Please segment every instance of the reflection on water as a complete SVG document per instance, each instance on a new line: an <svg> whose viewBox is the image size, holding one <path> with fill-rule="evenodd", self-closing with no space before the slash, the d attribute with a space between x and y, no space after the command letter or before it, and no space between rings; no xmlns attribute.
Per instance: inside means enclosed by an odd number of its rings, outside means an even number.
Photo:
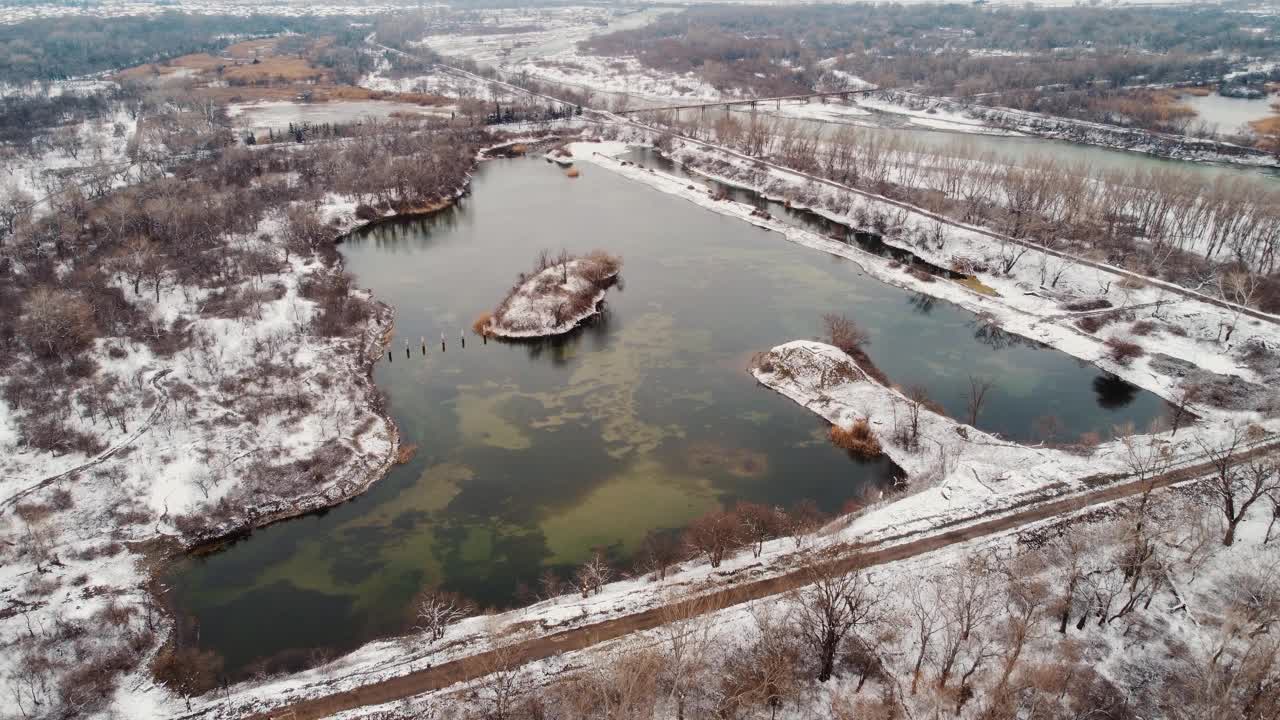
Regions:
<svg viewBox="0 0 1280 720"><path fill-rule="evenodd" d="M380 225L351 237L341 249L357 280L397 309L392 361L378 364L374 379L387 394L404 442L420 449L362 497L329 511L263 529L223 551L188 561L169 577L180 614L192 616L200 643L225 655L228 669L297 666L319 646L340 650L406 628L409 599L425 585L437 585L466 594L482 605L508 606L548 568L565 574L597 549L624 565L649 531L674 531L702 513L743 500L787 506L805 498L832 512L866 489L889 483L897 470L888 460L855 461L826 442L821 421L808 411L758 385L744 370L751 354L790 339L816 337L823 312L845 312L871 331L870 355L897 384L923 386L948 412L962 417L969 375L998 378L982 415L982 427L1012 438L1031 439L1037 421L1069 440L1128 421L1141 425L1163 411L1161 401L1064 355L992 331L952 305L883 285L848 263L786 242L775 235L588 166L576 181L536 159L490 161L478 170L472 194L457 207L426 219ZM624 256L626 285L610 291L605 314L570 335L537 342L456 341L475 316L493 305L542 248L580 252L600 247Z"/></svg>

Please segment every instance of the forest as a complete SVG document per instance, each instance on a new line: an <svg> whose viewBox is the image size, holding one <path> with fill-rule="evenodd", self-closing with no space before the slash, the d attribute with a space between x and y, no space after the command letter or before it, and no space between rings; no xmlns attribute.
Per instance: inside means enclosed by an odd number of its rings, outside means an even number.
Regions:
<svg viewBox="0 0 1280 720"><path fill-rule="evenodd" d="M1280 46L1280 20L1266 15L1243 15L1222 7L1166 8L1112 8L1078 7L1053 9L959 5L848 5L792 8L698 8L663 17L646 27L593 37L580 43L581 50L603 56L633 56L649 67L675 73L696 72L723 92L735 89L766 96L808 91L833 67L885 87L916 90L931 94L968 96L1052 87L1071 89L1114 89L1134 83L1215 81L1228 67L1230 57L1267 55Z"/></svg>
<svg viewBox="0 0 1280 720"><path fill-rule="evenodd" d="M192 53L216 51L240 39L276 35L286 32L312 34L348 31L350 17L297 17L265 14L244 16L187 14L175 11L151 17L125 17L111 18L73 17L33 20L20 24L0 25L0 83L19 85L64 79L124 68Z"/></svg>
<svg viewBox="0 0 1280 720"><path fill-rule="evenodd" d="M993 153L976 151L958 142L926 164L919 159L933 154L912 141L878 136L848 125L820 140L818 132L790 122L752 116L746 122L729 115L711 120L682 120L667 113L648 113L650 121L688 137L718 142L754 157L770 157L785 166L929 209L959 222L989 226L1014 238L1036 237L1040 242L1198 289L1211 289L1227 299L1273 311L1280 309L1280 280L1276 276L1276 253L1280 245L1280 202L1270 185L1235 176L1218 176L1206 184L1198 174L1178 169L1119 169L1104 171L1046 156L1032 157L1013 166ZM854 217L858 225L882 233L895 231L894 218L861 211ZM1003 248L1002 271L1007 274L1022 257L1014 248ZM728 166L709 168L715 172L737 172ZM1054 278L1045 276L1041 282L1052 288ZM956 268L967 272L984 268Z"/></svg>

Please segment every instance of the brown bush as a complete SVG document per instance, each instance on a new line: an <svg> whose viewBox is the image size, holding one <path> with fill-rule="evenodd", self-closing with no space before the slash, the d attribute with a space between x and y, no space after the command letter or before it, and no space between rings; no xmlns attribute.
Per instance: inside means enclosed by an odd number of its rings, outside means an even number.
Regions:
<svg viewBox="0 0 1280 720"><path fill-rule="evenodd" d="M1136 343L1112 337L1106 340L1105 343L1109 349L1109 357L1113 360L1123 365L1129 365L1133 359L1143 356L1146 352L1141 346Z"/></svg>
<svg viewBox="0 0 1280 720"><path fill-rule="evenodd" d="M59 454L71 452L77 452L87 455L95 455L105 450L107 446L94 435L68 428L53 417L24 421L21 428L21 440L23 445L37 450Z"/></svg>
<svg viewBox="0 0 1280 720"><path fill-rule="evenodd" d="M597 288L602 288L612 281L619 271L622 263L621 257L609 254L601 250L595 250L579 260L580 266L579 274Z"/></svg>
<svg viewBox="0 0 1280 720"><path fill-rule="evenodd" d="M1147 320L1142 320L1134 323L1131 327L1131 331L1134 335L1143 336L1148 336L1157 329L1155 322Z"/></svg>
<svg viewBox="0 0 1280 720"><path fill-rule="evenodd" d="M1113 304L1104 298L1084 298L1072 301L1063 304L1062 308L1067 311L1080 312L1099 310L1111 308Z"/></svg>
<svg viewBox="0 0 1280 720"><path fill-rule="evenodd" d="M214 688L223 665L223 659L213 651L187 647L179 649L168 649L157 655L152 667L155 677L163 684L186 696L198 695Z"/></svg>
<svg viewBox="0 0 1280 720"><path fill-rule="evenodd" d="M1086 332L1091 333L1095 333L1109 322L1110 318L1104 315L1091 315L1079 318L1076 322L1077 327Z"/></svg>
<svg viewBox="0 0 1280 720"><path fill-rule="evenodd" d="M380 217L380 213L374 207L367 204L358 204L354 212L355 216L359 219L366 222L374 220Z"/></svg>
<svg viewBox="0 0 1280 720"><path fill-rule="evenodd" d="M846 316L834 313L829 313L823 316L823 321L827 342L855 358L863 352L863 348L870 343L870 337L868 333Z"/></svg>
<svg viewBox="0 0 1280 720"><path fill-rule="evenodd" d="M19 323L18 332L25 344L40 356L49 357L60 357L85 349L96 337L93 308L77 294L67 290L44 288L38 288L31 292L23 306L23 314Z"/></svg>
<svg viewBox="0 0 1280 720"><path fill-rule="evenodd" d="M418 451L418 445L412 443L401 445L397 452L395 462L398 465L404 465L411 461Z"/></svg>
<svg viewBox="0 0 1280 720"><path fill-rule="evenodd" d="M491 312L482 312L472 324L473 331L478 335L484 336L491 334L491 323L493 315Z"/></svg>
<svg viewBox="0 0 1280 720"><path fill-rule="evenodd" d="M882 447L869 426L869 418L860 418L849 428L845 428L839 425L832 425L829 432L830 439L833 444L852 453L858 457L871 458L878 456L882 453Z"/></svg>

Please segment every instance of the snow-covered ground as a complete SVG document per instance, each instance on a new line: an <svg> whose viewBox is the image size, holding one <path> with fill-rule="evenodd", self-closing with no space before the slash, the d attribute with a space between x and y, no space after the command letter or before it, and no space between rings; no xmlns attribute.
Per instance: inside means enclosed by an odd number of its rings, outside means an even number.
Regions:
<svg viewBox="0 0 1280 720"><path fill-rule="evenodd" d="M362 87L377 91L390 92L408 92L430 94L462 99L473 98L483 100L493 100L493 89L490 83L459 74L441 71L428 74L402 77L392 77L390 63L384 58L379 57L374 69L362 76L358 84Z"/></svg>
<svg viewBox="0 0 1280 720"><path fill-rule="evenodd" d="M530 276L507 298L502 302L482 331L499 337L524 338L543 337L567 333L598 312L600 304L617 274L617 260L601 253L554 264Z"/></svg>
<svg viewBox="0 0 1280 720"><path fill-rule="evenodd" d="M7 146L0 146L6 177L0 179L0 184L26 193L36 200L46 196L59 187L69 177L85 180L95 178L102 189L124 185L132 178L127 153L130 143L135 137L138 126L137 118L121 107L111 115L91 122L72 124L46 132L47 141L41 144L43 150L34 156Z"/></svg>
<svg viewBox="0 0 1280 720"><path fill-rule="evenodd" d="M800 341L784 347L820 358L808 371L783 376L762 374L759 379L837 423L869 415L886 451L918 480L905 497L892 497L832 525L802 543L809 549L849 541L874 542L939 528L979 516L990 517L1035 502L1088 488L1087 477L1131 472L1136 454L1166 453L1171 463L1202 459L1199 441L1211 444L1223 441L1244 421L1273 433L1280 425L1256 412L1219 410L1197 404L1192 408L1201 417L1193 432L1161 433L1105 442L1079 453L1052 448L1019 446L963 426L950 419L923 410L921 447L910 450L892 444L892 416L906 401L899 392L866 382L830 385L818 367L836 351L828 346ZM512 612L468 619L452 627L438 645L413 636L372 643L328 665L295 675L239 685L226 699L209 697L198 702L204 717L228 718L405 674L488 648L499 635L509 640L614 618L679 597L794 569L798 546L790 539L767 542L759 560L741 552L715 571L703 564L688 565L659 583L634 578L610 584L598 595L560 597ZM1130 381L1170 398L1178 381L1151 370L1142 358L1128 366L1110 359L1099 340L1073 328L1058 301L1034 293L1020 274L982 279L1000 294L994 297L949 281L920 279L880 257L751 213L749 206L715 198L681 178L614 160L629 147L627 141L573 143L567 148L577 162L592 163L713 210L777 231L788 240L851 259L879 279L955 302L1008 329L1042 341L1115 372ZM1140 339L1149 349L1195 360L1198 364L1261 379L1233 359L1232 348L1211 341L1225 317L1219 308L1192 300L1168 297L1151 288L1113 290L1118 278L1104 279L1106 273L1069 266L1061 269L1061 290L1115 299L1134 311L1150 312L1159 301L1161 321L1188 329L1187 338L1168 331ZM1280 342L1274 324L1243 322L1238 338L1255 337L1266 343ZM582 659L581 655L568 655L527 668L534 676ZM967 240L970 252L999 253L978 235ZM725 618L750 618L750 607L724 611ZM1035 277L1039 261L1025 258L1018 264ZM368 708L346 715L359 718L374 709ZM961 229L946 242L967 236ZM397 703L394 712L415 706ZM464 701L450 694L451 704ZM642 636L624 642L646 642Z"/></svg>
<svg viewBox="0 0 1280 720"><path fill-rule="evenodd" d="M455 105L440 105L424 106L412 103L378 100L337 100L317 103L286 101L265 101L253 103L236 103L228 106L228 112L236 127L265 133L269 128L278 131L284 130L291 124L348 124L362 122L368 119L381 120L394 116L416 118L429 115L448 116L457 109Z"/></svg>
<svg viewBox="0 0 1280 720"><path fill-rule="evenodd" d="M105 450L93 454L36 452L19 443L18 420L38 418L40 409L0 403L0 612L0 678L6 698L0 717L25 717L37 707L57 707L69 702L66 671L29 673L31 659L51 651L75 673L121 655L127 646L148 649L171 628L147 589L165 554L199 537L209 537L326 507L362 491L385 472L398 449L395 428L379 411L367 364L380 355L383 336L390 326L390 311L377 304L361 335L331 338L307 330L318 307L303 286L328 271L316 259L282 258L279 244L259 239L282 232L281 220L273 217L235 243L236 250L265 253L278 266L215 295L208 289L166 284L136 288L123 274L115 279L119 289L161 329L185 323L193 342L172 356L159 356L144 343L124 338L100 338L87 356L96 363L95 383L107 389L109 404L63 421L70 430L93 435ZM173 694L153 684L147 658L121 684L103 712L135 718L168 716ZM325 209L337 228L354 226L350 203L330 203ZM249 307L235 313L218 309L227 294L251 298ZM64 634L78 629L91 633L85 641ZM11 693L23 692L23 706L10 705ZM356 301L372 302L367 293L356 291ZM309 470L318 461L325 471Z"/></svg>
<svg viewBox="0 0 1280 720"><path fill-rule="evenodd" d="M815 682L811 674L780 693L776 708L757 696L747 703L759 716L795 720L886 716L836 713L861 700L869 713L880 698L894 698L919 718L936 714L976 719L998 701L992 691L1008 667L1021 696L1033 698L1042 713L1059 704L1075 709L1105 707L1106 697L1080 697L1089 687L1121 693L1127 705L1144 709L1169 702L1176 689L1198 688L1199 675L1221 647L1227 678L1252 654L1271 646L1248 635L1250 612L1273 618L1280 545L1267 543L1271 508L1255 506L1247 516L1232 547L1221 546L1222 520L1196 498L1177 492L1161 495L1140 510L1133 501L1066 516L862 571L868 591L858 599L875 598L871 620L854 628L853 634L876 649L882 665L861 688L856 667L843 667L826 683ZM410 719L441 708L482 713L492 708L496 693L509 687L555 701L555 688L580 677L603 679L605 688L627 688L626 681L638 682L635 672L612 674L622 661L651 652L658 660L654 718L676 718L670 686L684 680L686 717L726 701L720 683L735 654L748 650L766 631L796 633L806 596L800 591L694 616L674 616L670 625L529 664L502 676L501 686L491 676L397 702L344 712L340 718ZM1120 614L1125 599L1121 559L1141 516L1161 523L1144 538L1152 554L1133 607ZM973 643L964 638L958 645L957 668L945 693L934 686L950 645L946 631L967 592L980 597ZM976 670L964 680L976 694L957 710L955 684L970 665ZM1143 717L1197 717L1204 696L1193 695L1177 713ZM916 657L922 658L920 691L909 693ZM1073 570L1088 576L1067 589L1063 579ZM799 658L799 672L813 673L812 654ZM490 648L525 638L517 631L491 643ZM1111 597L1100 622L1098 596ZM1064 608L1069 622L1064 633L1057 632ZM1026 618L1025 635L1015 632L1020 618ZM1082 679L1080 687L1069 686L1073 675ZM492 628L510 628L514 623L498 622Z"/></svg>
<svg viewBox="0 0 1280 720"><path fill-rule="evenodd" d="M0 6L0 24L14 24L33 19L81 16L102 17L150 16L177 11L195 14L245 16L264 14L303 16L371 15L397 11L409 7L418 8L419 4L403 3L314 3L299 0L274 0L268 3L254 2L247 0L185 0L178 2L163 0L98 0L97 2L71 5L62 3L17 3Z"/></svg>
<svg viewBox="0 0 1280 720"><path fill-rule="evenodd" d="M622 100L661 102L681 101L686 102L713 101L721 98L721 93L692 72L681 75L660 72L644 66L633 57L602 57L581 54L574 50L566 50L553 55L501 65L502 72L514 75L526 75L543 81L566 85L601 93L624 96Z"/></svg>

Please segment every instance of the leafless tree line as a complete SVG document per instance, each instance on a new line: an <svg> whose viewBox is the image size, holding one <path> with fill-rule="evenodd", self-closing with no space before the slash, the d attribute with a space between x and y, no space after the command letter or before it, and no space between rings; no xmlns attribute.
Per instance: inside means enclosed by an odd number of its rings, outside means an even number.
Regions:
<svg viewBox="0 0 1280 720"><path fill-rule="evenodd" d="M986 225L1015 238L1030 238L1052 248L1068 249L1151 275L1164 277L1213 292L1225 277L1242 274L1253 279L1253 287L1228 289L1229 299L1255 304L1275 302L1270 283L1262 280L1276 271L1276 251L1280 244L1280 193L1263 182L1233 174L1202 175L1174 169L1144 168L1101 170L1048 157L1032 157L1015 161L959 143L940 149L897 136L842 125L834 130L753 113L743 120L731 114L716 113L710 118L652 112L646 119L695 139L720 143L754 157L768 158L795 169L924 207L964 222ZM878 222L866 217L865 226L883 232L895 225L891 217ZM1011 246L1001 269L1010 272L1022 252Z"/></svg>

